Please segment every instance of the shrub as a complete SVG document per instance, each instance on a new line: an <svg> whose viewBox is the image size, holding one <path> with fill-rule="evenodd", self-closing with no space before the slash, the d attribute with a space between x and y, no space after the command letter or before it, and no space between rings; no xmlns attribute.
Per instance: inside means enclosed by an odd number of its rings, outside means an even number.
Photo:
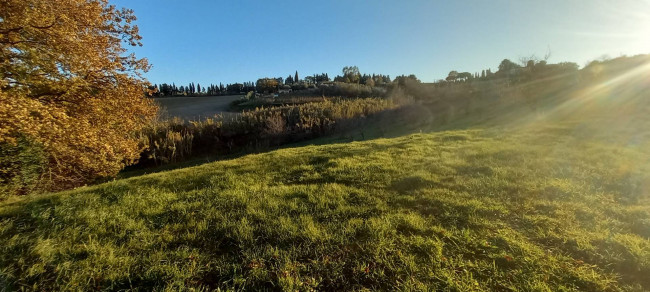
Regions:
<svg viewBox="0 0 650 292"><path fill-rule="evenodd" d="M245 96L246 101L247 100L250 100L254 98L255 97L255 93L253 91L249 91Z"/></svg>
<svg viewBox="0 0 650 292"><path fill-rule="evenodd" d="M335 99L296 105L289 105L267 108L259 108L245 112L231 119L220 117L186 123L179 119L173 119L156 123L140 132L140 139L144 148L139 164L140 166L157 165L181 161L193 155L230 153L250 147L269 146L292 142L323 135L342 128L339 127L354 125L352 121L359 120L386 110L392 109L396 107L392 100L368 98L366 99Z"/></svg>
<svg viewBox="0 0 650 292"><path fill-rule="evenodd" d="M167 121L154 124L150 127L144 130L141 134L141 141L146 149L142 154L147 159L152 161L157 164L176 162L190 156L192 152L192 143L194 136L183 124L180 119L172 119Z"/></svg>
<svg viewBox="0 0 650 292"><path fill-rule="evenodd" d="M4 196L16 194L26 194L38 190L47 189L47 185L43 185L48 181L42 178L47 174L47 157L43 145L36 142L25 137L21 137L17 139L15 144L0 143L0 199L4 199Z"/></svg>
<svg viewBox="0 0 650 292"><path fill-rule="evenodd" d="M357 84L338 82L333 82L331 83L327 83L321 84L317 87L315 87L305 90L293 92L285 95L290 97L313 96L342 97L353 98L385 97L388 91L384 87L370 86L362 84Z"/></svg>

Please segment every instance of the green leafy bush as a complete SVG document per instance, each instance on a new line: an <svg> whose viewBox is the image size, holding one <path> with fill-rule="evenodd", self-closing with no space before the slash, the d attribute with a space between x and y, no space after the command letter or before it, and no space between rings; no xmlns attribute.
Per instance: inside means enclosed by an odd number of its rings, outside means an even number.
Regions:
<svg viewBox="0 0 650 292"><path fill-rule="evenodd" d="M8 143L0 143L0 199L10 195L17 195L29 193L37 190L41 190L46 187L47 181L43 179L47 171L47 157L42 145L24 137L20 137L13 146Z"/></svg>

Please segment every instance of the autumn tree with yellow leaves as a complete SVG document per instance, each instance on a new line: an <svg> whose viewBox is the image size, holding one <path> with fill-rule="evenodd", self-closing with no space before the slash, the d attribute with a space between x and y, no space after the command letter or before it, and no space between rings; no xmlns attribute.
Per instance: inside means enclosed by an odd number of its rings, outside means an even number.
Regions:
<svg viewBox="0 0 650 292"><path fill-rule="evenodd" d="M54 190L82 185L102 177L113 176L126 165L135 162L142 150L134 134L153 119L157 107L144 96L146 82L141 75L150 68L146 59L137 59L134 54L127 55L124 46L142 46L132 10L115 8L105 0L0 0L0 184L6 190L25 193L35 189Z"/></svg>

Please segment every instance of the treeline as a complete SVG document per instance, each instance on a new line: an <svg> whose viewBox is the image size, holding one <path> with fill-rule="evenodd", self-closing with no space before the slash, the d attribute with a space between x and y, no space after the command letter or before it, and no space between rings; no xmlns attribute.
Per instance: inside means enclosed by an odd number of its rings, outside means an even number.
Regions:
<svg viewBox="0 0 650 292"><path fill-rule="evenodd" d="M452 70L445 79L440 79L431 83L424 83L413 74L396 76L392 81L389 75L377 74L362 74L357 66L347 66L343 68L342 75L337 75L333 81L325 81L318 83L294 83L290 85L284 84L282 78L260 78L255 85L256 92L267 93L279 92L292 97L309 96L365 97L381 97L392 91L394 87L403 87L409 84L412 89L412 84L422 84L428 86L440 87L481 82L510 85L544 79L562 75L564 79L575 83L579 79L578 72L578 64L567 62L550 64L545 60L539 60L532 57L525 60L520 60L521 64L515 63L506 58L498 65L498 69L495 73L489 68L476 73L462 72ZM327 76L325 73L320 76ZM247 96L251 98L255 96Z"/></svg>
<svg viewBox="0 0 650 292"><path fill-rule="evenodd" d="M402 86L410 82L422 83L414 74L397 76L393 80L389 75L361 73L357 66L347 66L342 69L342 74L330 79L327 73L316 74L300 79L298 72L285 78L279 77L270 77L260 78L255 82L234 83L225 85L221 84L217 85L213 84L203 87L199 84L191 83L187 85L178 87L173 83L155 84L149 88L154 96L175 96L228 95L245 94L250 92L257 93L287 93L331 86L336 83L356 84L374 87L383 87L388 88L394 85ZM564 62L553 64L549 64L546 59L540 59L533 56L527 58L523 58L517 63L507 59L502 60L497 67L497 71L493 72L491 68L484 69L479 72L464 72L456 70L451 70L444 79L439 79L431 83L441 87L451 83L456 83L499 80L514 84L566 74L576 82L580 78L586 77L585 70L579 70L579 66L572 62ZM592 72L598 63L606 60L592 62L589 66ZM341 96L340 92L331 96ZM325 89L320 92L328 95ZM584 73L578 74L578 70ZM313 93L304 92L309 95Z"/></svg>
<svg viewBox="0 0 650 292"><path fill-rule="evenodd" d="M208 96L231 95L242 95L249 92L270 93L277 92L281 89L302 90L312 88L317 84L330 81L328 73L316 74L300 79L297 70L294 75L290 75L286 78L279 77L271 78L261 78L254 82L233 83L224 85L223 83L202 86L198 83L192 82L186 85L177 86L175 83L170 83L154 84L149 87L149 95L156 97L193 96Z"/></svg>
<svg viewBox="0 0 650 292"><path fill-rule="evenodd" d="M356 66L347 66L342 69L342 75L337 75L334 79L335 82L347 83L351 83L362 84L372 86L379 86L391 83L390 75L374 74L371 75L367 74L361 74L359 68Z"/></svg>
<svg viewBox="0 0 650 292"><path fill-rule="evenodd" d="M480 72L471 73L467 72L459 72L455 70L450 71L448 75L445 79L440 79L434 83L443 84L451 82L486 81L490 80L505 79L516 83L530 81L534 79L538 79L566 73L572 74L578 71L579 66L575 63L569 62L563 62L555 64L548 64L546 60L540 60L532 58L520 61L523 64L518 64L506 58L499 64L497 72L492 72L491 69L485 69Z"/></svg>
<svg viewBox="0 0 650 292"><path fill-rule="evenodd" d="M255 84L251 82L236 83L224 85L221 83L217 85L213 84L206 86L202 86L198 83L191 82L187 85L176 86L176 83L169 84L165 83L159 84L155 84L149 87L150 95L156 97L185 96L207 96L230 95L236 95L255 90Z"/></svg>
<svg viewBox="0 0 650 292"><path fill-rule="evenodd" d="M564 62L551 65L544 61L529 61L524 65L518 65L506 60L502 61L497 72L481 77L450 81L444 80L433 83L422 83L412 78L404 78L399 86L407 95L412 97L424 108L429 109L429 113L444 122L467 116L478 118L500 116L516 111L531 112L538 114L554 113L558 108L577 110L609 110L624 105L632 108L636 106L647 106L650 100L643 97L650 88L650 55L639 55L632 57L621 57L613 59L594 61L579 70L575 63Z"/></svg>
<svg viewBox="0 0 650 292"><path fill-rule="evenodd" d="M222 83L205 86L192 82L187 85L178 86L174 83L155 84L149 87L150 95L156 97L185 96L207 96L230 95L243 95L250 92L266 94L282 92L283 93L313 89L323 84L332 85L332 81L327 73L315 74L301 78L296 70L295 74L289 76L285 78L279 77L268 77L260 78L255 82L248 82L228 84L224 86ZM375 74L361 74L357 66L352 66L343 68L343 75L337 75L333 81L340 83L360 84L370 86L383 86L391 84L391 79L389 75Z"/></svg>
<svg viewBox="0 0 650 292"><path fill-rule="evenodd" d="M221 84L217 85L213 84L203 87L199 84L191 83L185 86L177 87L174 83L170 84L165 83L158 85L154 85L150 88L154 96L208 96L245 94L249 92L266 94L279 92L286 93L326 87L320 92L328 97L328 88L332 88L332 84L339 83L365 85L371 87L389 87L394 85L403 86L408 82L421 82L414 74L397 76L393 80L389 75L361 73L357 66L347 66L342 69L342 74L330 79L327 73L316 74L300 79L298 72L285 78L279 77L270 77L260 78L255 82L248 82L229 84L225 85ZM579 71L576 63L566 62L554 64L548 64L546 60L540 60L533 57L520 60L519 64L505 58L498 66L498 70L494 73L490 68L474 73L451 70L446 78L437 80L432 84L443 85L449 83L500 80L507 80L514 83L523 82L555 75ZM331 92L332 96L351 96L344 90ZM303 92L309 96L314 92ZM362 93L361 97L368 97ZM333 88L342 88L341 85Z"/></svg>

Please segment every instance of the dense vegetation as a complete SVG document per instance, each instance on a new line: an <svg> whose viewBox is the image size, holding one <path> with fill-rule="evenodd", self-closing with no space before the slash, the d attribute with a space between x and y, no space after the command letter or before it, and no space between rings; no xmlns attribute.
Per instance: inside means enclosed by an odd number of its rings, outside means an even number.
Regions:
<svg viewBox="0 0 650 292"><path fill-rule="evenodd" d="M318 101L310 100L306 103L265 108L257 108L230 119L219 117L197 121L188 122L178 119L165 120L151 125L140 133L145 149L139 162L139 166L157 165L185 160L189 158L204 155L226 154L246 150L262 150L274 146L321 136L360 125L371 115L393 109L397 106L392 100L382 99L322 99Z"/></svg>
<svg viewBox="0 0 650 292"><path fill-rule="evenodd" d="M153 119L157 109L150 100L144 98L145 83L139 75L149 68L146 60L124 55L123 43L135 46L140 44L138 29L131 24L135 19L131 10L119 10L104 1L68 0L63 1L7 0L0 3L0 194L22 194L45 189L52 190L69 188L92 182L99 177L115 176L124 166L138 159L141 149L134 134Z"/></svg>
<svg viewBox="0 0 650 292"><path fill-rule="evenodd" d="M247 82L227 84L219 83L218 85L212 84L205 86L192 82L187 85L182 85L178 86L174 83L169 84L167 83L155 84L149 87L155 97L192 96L208 96L231 95L244 94L249 92L270 93L278 92L280 90L289 91L287 90L299 91L310 89L314 89L323 84L331 84L330 79L327 73L315 74L300 79L297 70L294 76L290 75L287 78L277 77L272 78L268 77L258 79L256 82ZM378 74L361 74L357 66L348 66L343 68L343 76L335 76L334 81L338 83L346 83L366 85L370 87L390 85L392 82L390 76ZM330 96L340 96L343 94L334 94Z"/></svg>
<svg viewBox="0 0 650 292"><path fill-rule="evenodd" d="M575 113L547 119L502 119L506 124L403 136L362 142L286 149L43 196L32 196L0 205L0 238L6 239L0 247L0 283L10 290L24 288L36 290L149 289L211 289L356 290L360 289L413 290L640 291L650 289L650 211L648 153L650 144L648 112L635 110L634 119L619 119L618 112L607 117Z"/></svg>

